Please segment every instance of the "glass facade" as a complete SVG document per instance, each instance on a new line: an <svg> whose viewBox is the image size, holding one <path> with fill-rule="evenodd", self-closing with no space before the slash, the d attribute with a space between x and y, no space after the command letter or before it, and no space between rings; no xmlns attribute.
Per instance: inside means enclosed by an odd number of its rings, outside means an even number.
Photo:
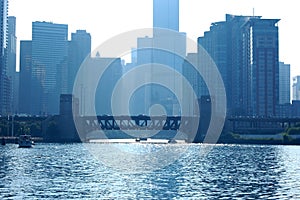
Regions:
<svg viewBox="0 0 300 200"><path fill-rule="evenodd" d="M159 28L170 29L178 32L179 30L179 0L153 0L153 27L155 28Z"/></svg>
<svg viewBox="0 0 300 200"><path fill-rule="evenodd" d="M10 89L9 80L7 74L7 32L8 26L7 22L8 6L8 1L6 0L0 0L0 16L1 14L0 21L0 114L8 114L9 112Z"/></svg>
<svg viewBox="0 0 300 200"><path fill-rule="evenodd" d="M62 69L66 67L67 56L68 34L68 25L61 24L57 24L46 22L32 22L32 58L31 95L31 114L41 115L58 114L59 112L59 97L61 90L61 83L60 78L62 73Z"/></svg>
<svg viewBox="0 0 300 200"><path fill-rule="evenodd" d="M237 16L226 14L226 22L220 22L212 23L210 31L206 32L203 37L198 38L198 42L210 55L216 64L222 76L226 90L228 106L228 115L241 116L245 115L256 116L272 116L276 115L276 107L279 103L279 72L278 49L278 34L277 19L262 19L258 16ZM207 95L207 91L204 84L199 86L204 88L201 95Z"/></svg>

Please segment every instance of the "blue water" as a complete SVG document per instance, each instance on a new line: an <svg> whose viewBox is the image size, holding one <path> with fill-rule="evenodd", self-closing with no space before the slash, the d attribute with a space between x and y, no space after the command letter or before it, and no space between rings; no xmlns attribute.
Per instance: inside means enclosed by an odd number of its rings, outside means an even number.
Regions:
<svg viewBox="0 0 300 200"><path fill-rule="evenodd" d="M100 159L96 159L94 154L90 154L89 147L110 149L108 144L92 144L88 145L78 144L37 144L33 149L19 149L16 145L10 144L5 146L0 146L0 199L127 199L300 199L300 146L265 146L243 145L216 145L205 155L199 153L205 145L174 145L169 147L147 144L149 145L129 144L125 145L126 149L137 149L142 150L143 154L136 154L132 151L128 151L120 156L116 163L123 166L122 168L114 167L104 162ZM181 156L162 168L134 173L133 165L143 166L147 169L147 163L142 160L147 158L141 155L147 154L153 148L170 148L174 151L180 150ZM139 156L139 160L124 159L125 154L134 154ZM154 160L160 155L156 154L150 160ZM124 150L124 144L120 145L120 149Z"/></svg>

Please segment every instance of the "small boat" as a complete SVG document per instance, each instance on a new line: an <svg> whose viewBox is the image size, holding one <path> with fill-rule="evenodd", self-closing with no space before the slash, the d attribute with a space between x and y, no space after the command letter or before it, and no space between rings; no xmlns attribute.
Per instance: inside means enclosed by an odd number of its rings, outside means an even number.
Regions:
<svg viewBox="0 0 300 200"><path fill-rule="evenodd" d="M19 143L18 141L19 145L19 148L31 148L33 144L33 142L31 138L31 135L20 135L19 138Z"/></svg>

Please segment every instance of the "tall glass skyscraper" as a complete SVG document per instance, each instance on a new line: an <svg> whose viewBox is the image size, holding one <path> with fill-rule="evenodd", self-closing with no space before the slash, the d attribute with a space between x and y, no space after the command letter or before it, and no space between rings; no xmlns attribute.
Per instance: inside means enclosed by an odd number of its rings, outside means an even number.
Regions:
<svg viewBox="0 0 300 200"><path fill-rule="evenodd" d="M0 0L0 114L6 114L9 110L9 83L7 75L7 52L6 54L7 48L7 24L8 4L8 0Z"/></svg>
<svg viewBox="0 0 300 200"><path fill-rule="evenodd" d="M19 82L18 78L18 74L16 71L16 46L17 41L16 32L16 17L12 16L8 16L8 32L7 57L7 73L10 83L10 92L11 92L9 104L10 104L11 110L13 113L17 112L18 108L18 89L19 87L18 82Z"/></svg>
<svg viewBox="0 0 300 200"><path fill-rule="evenodd" d="M153 27L155 28L159 28L170 29L175 31L179 31L179 0L154 0L153 3Z"/></svg>
<svg viewBox="0 0 300 200"><path fill-rule="evenodd" d="M61 91L60 88L61 73L62 67L66 67L67 59L68 31L68 25L62 24L57 24L46 22L32 22L32 61L31 100L31 104L32 114L46 115L51 114L59 114L59 96Z"/></svg>
<svg viewBox="0 0 300 200"><path fill-rule="evenodd" d="M279 72L278 49L278 19L263 19L259 16L238 16L226 14L226 21L213 23L209 31L205 33L203 37L198 38L198 43L204 47L213 59L221 73L226 88L228 108L228 115L272 116L276 115L276 108L279 103Z"/></svg>

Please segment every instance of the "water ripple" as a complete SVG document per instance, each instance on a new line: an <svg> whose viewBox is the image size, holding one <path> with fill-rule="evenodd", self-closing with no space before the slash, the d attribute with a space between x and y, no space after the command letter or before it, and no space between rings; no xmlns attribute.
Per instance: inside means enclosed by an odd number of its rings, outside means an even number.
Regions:
<svg viewBox="0 0 300 200"><path fill-rule="evenodd" d="M31 149L19 149L13 144L0 147L0 199L120 199L300 199L300 147L294 146L266 146L244 145L217 145L205 156L200 155L201 149L206 145L190 145L185 153L177 160L165 168L147 173L128 173L124 171L115 171L93 157L82 144L39 144ZM124 163L124 169L132 167L136 163L129 159ZM144 149L143 153L149 151L149 146L139 147ZM147 169L147 163L143 162L141 157L141 161ZM133 150L126 146L127 152ZM182 148L179 144L176 148ZM138 147L133 145L133 149Z"/></svg>

